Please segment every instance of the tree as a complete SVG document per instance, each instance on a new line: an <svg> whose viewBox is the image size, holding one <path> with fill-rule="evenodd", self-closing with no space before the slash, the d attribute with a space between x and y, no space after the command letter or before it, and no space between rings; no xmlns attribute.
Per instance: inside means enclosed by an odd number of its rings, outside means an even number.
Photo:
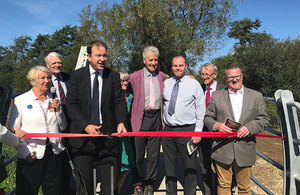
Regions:
<svg viewBox="0 0 300 195"><path fill-rule="evenodd" d="M260 22L257 18L255 22L249 22L248 18L241 21L235 21L232 25L230 33L231 36L239 39L239 44L236 44L234 48L234 54L232 55L222 57L212 60L221 70L229 63L237 63L242 68L244 75L244 83L247 87L258 90L266 96L273 97L274 93L277 89L288 89L292 91L296 100L300 100L300 80L298 76L300 76L300 43L299 39L289 40L291 39L281 40L272 36L272 35L265 32L260 33L256 32L252 32L252 26L257 27Z"/></svg>
<svg viewBox="0 0 300 195"><path fill-rule="evenodd" d="M253 32L254 28L256 31L261 25L261 21L258 19L254 20L256 21L251 21L250 19L246 18L244 19L239 21L235 21L229 24L231 25L228 35L228 37L238 39L240 44L235 46L239 46L243 47L247 45L248 44L252 45L255 38L256 33Z"/></svg>
<svg viewBox="0 0 300 195"><path fill-rule="evenodd" d="M7 47L0 47L0 84L9 84L13 86L15 92L23 92L29 90L31 87L29 83L26 78L27 73L30 68L37 65L45 65L44 59L48 53L54 51L60 53L64 64L63 68L65 72L71 72L75 67L79 51L81 45L85 45L82 36L79 34L77 26L66 25L61 29L55 31L52 35L48 34L43 35L39 34L33 42L32 38L28 36L21 36L15 39L13 44Z"/></svg>
<svg viewBox="0 0 300 195"><path fill-rule="evenodd" d="M209 51L215 47L224 35L225 30L231 20L231 16L235 12L232 0L213 0L209 1L205 0L186 1L182 0L125 0L119 4L115 4L109 9L106 2L101 2L93 13L90 6L82 10L80 31L86 36L86 40L96 39L95 38L103 40L108 44L110 65L112 67L118 68L122 67L130 71L134 71L143 67L142 58L142 51L146 46L151 45L158 47L160 54L160 69L166 73L171 73L170 65L172 57L176 55L181 55L186 56L191 67L195 66L197 61L201 59L204 53Z"/></svg>

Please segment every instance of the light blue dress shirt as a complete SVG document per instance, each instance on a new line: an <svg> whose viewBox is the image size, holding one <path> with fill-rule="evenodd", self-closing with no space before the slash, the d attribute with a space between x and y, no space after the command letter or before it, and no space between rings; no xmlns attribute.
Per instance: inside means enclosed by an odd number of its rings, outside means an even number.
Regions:
<svg viewBox="0 0 300 195"><path fill-rule="evenodd" d="M178 94L176 102L175 112L171 117L168 113L168 110L170 99L172 93L173 87L176 82L176 78L174 77L168 79L164 81L163 105L163 118L166 125L171 126L175 126L188 125L195 124L195 128L194 131L202 131L203 125L203 120L205 113L205 99L203 89L199 83L196 79L192 79L185 75L185 76L180 79L179 86Z"/></svg>

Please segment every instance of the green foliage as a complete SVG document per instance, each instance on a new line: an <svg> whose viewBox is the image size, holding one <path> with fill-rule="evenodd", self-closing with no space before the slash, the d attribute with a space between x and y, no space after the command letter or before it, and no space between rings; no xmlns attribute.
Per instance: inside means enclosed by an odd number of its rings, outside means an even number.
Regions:
<svg viewBox="0 0 300 195"><path fill-rule="evenodd" d="M266 109L268 114L270 118L269 124L268 126L274 129L275 129L275 130L280 128L280 121L278 116L276 104L273 102L266 102Z"/></svg>
<svg viewBox="0 0 300 195"><path fill-rule="evenodd" d="M241 67L244 74L244 85L250 88L260 91L265 96L274 97L274 92L278 89L287 89L292 91L296 101L300 101L300 39L290 40L291 39L283 40L275 38L271 35L264 32L258 33L250 32L254 29L256 29L260 26L260 22L257 18L253 23L248 18L243 20L234 22L231 28L230 36L239 39L240 44L235 45L234 54L214 59L213 61L219 68L222 75L225 66L230 63L236 63Z"/></svg>
<svg viewBox="0 0 300 195"><path fill-rule="evenodd" d="M62 55L62 60L64 64L63 69L64 72L70 72L74 70L80 49L80 46L85 45L83 37L79 34L77 26L66 25L61 29L56 31L51 35L47 34L45 35L39 34L33 42L30 36L21 36L15 39L13 44L9 46L5 47L0 46L0 84L10 84L14 89L14 93L28 91L31 87L26 77L28 70L32 67L38 65L45 65L44 59L48 53L55 51Z"/></svg>
<svg viewBox="0 0 300 195"><path fill-rule="evenodd" d="M261 25L261 21L258 19L254 20L256 21L251 21L250 19L246 18L244 19L239 21L235 21L231 23L230 22L231 27L228 34L227 33L228 37L238 39L239 41L239 46L246 46L246 44L250 44L250 46L255 38L255 33L251 32L255 29L256 31ZM237 43L236 46L238 46Z"/></svg>
<svg viewBox="0 0 300 195"><path fill-rule="evenodd" d="M6 192L8 192L12 190L15 186L16 177L15 173L16 169L16 161L11 162L6 168L8 174L8 178L6 179L7 183ZM16 151L14 147L9 146L5 144L3 144L2 151L2 155L3 155L5 160L6 160L16 154Z"/></svg>
<svg viewBox="0 0 300 195"><path fill-rule="evenodd" d="M225 30L228 26L234 9L232 0L214 0L210 1L202 0L189 1L159 0L125 0L118 4L114 4L112 8L107 8L107 2L102 2L98 5L96 10L92 12L91 5L82 10L80 31L86 40L99 39L103 40L108 44L110 67L126 69L130 71L138 70L144 66L142 62L142 51L146 46L153 45L159 49L160 53L160 69L168 74L171 72L170 63L172 58L176 55L181 55L186 56L191 67L195 66L197 61L202 58L204 52L208 52L215 47L224 35Z"/></svg>

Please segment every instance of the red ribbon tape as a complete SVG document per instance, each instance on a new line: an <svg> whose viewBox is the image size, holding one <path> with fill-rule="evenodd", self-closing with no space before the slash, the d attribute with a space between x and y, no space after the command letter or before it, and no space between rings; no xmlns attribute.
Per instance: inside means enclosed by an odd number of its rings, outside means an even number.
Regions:
<svg viewBox="0 0 300 195"><path fill-rule="evenodd" d="M99 135L82 134L68 133L28 133L23 137L26 138L47 137L95 137L114 136L144 136L148 137L152 136L161 137L235 137L237 136L237 132L228 133L226 132L197 132L177 131L156 131L152 132L130 132L119 134L118 133ZM284 138L281 136L270 135L264 134L257 134L254 136L259 137L267 137L280 138Z"/></svg>

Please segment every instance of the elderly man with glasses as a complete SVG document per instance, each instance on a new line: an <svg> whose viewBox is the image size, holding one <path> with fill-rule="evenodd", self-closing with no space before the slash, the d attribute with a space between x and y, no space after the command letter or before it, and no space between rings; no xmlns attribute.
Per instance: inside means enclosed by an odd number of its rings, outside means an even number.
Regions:
<svg viewBox="0 0 300 195"><path fill-rule="evenodd" d="M203 193L206 195L215 194L216 194L216 174L212 172L211 165L211 154L212 138L206 137L201 139L203 140L200 142L200 146L198 147L199 153L201 170L203 175L204 187ZM226 87L222 84L217 82L216 79L218 74L218 70L217 66L211 63L207 63L202 66L201 71L201 77L203 81L202 88L204 92L206 108L213 92L217 90L220 90L225 88ZM203 131L208 131L208 130L204 125Z"/></svg>

